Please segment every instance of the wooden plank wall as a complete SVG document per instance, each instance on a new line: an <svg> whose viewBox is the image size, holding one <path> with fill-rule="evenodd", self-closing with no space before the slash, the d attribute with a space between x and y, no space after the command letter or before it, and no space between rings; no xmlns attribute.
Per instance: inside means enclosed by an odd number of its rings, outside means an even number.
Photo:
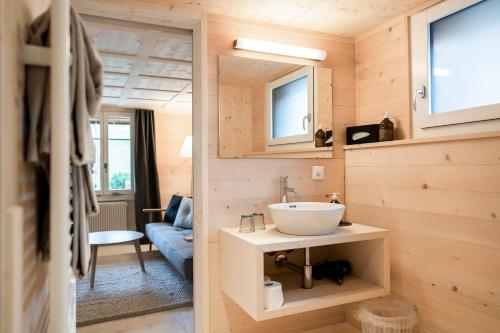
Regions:
<svg viewBox="0 0 500 333"><path fill-rule="evenodd" d="M223 227L238 226L241 214L261 211L269 216L265 206L279 200L279 176L289 175L289 185L297 188L302 200L327 201L333 191L343 193L344 185L344 155L342 147L346 124L353 124L355 120L355 98L354 45L352 39L317 33L313 33L223 17L209 15L208 30L209 94L209 240L210 290L210 332L254 332L265 330L272 332L297 332L312 328L325 326L345 320L344 307L337 307L269 321L256 322L220 291L218 230ZM318 160L308 159L218 159L218 107L219 103L218 86L218 54L225 54L258 57L271 60L291 61L290 58L233 50L232 45L234 38L238 36L270 40L324 49L328 51L328 59L321 64L332 68L333 76L333 120L337 124L334 147L334 159ZM311 169L313 165L325 165L325 181L311 181ZM301 60L305 64L311 64L311 61Z"/></svg>
<svg viewBox="0 0 500 333"><path fill-rule="evenodd" d="M401 16L385 24L356 38L356 124L372 124L381 122L384 112L388 112L391 119L396 124L396 139L410 139L411 132L409 108L410 98L408 31L407 16Z"/></svg>
<svg viewBox="0 0 500 333"><path fill-rule="evenodd" d="M428 142L347 150L345 156L345 187L348 219L354 222L388 228L390 232L391 252L391 289L393 297L418 306L420 333L462 333L474 332L491 333L500 331L500 192L500 136L487 138L464 138L460 140ZM408 30L406 17L401 17L356 39L356 54L357 96L356 123L361 124L380 121L382 113L387 110L399 123L398 138L410 138L409 78Z"/></svg>
<svg viewBox="0 0 500 333"><path fill-rule="evenodd" d="M382 227L390 229L391 255L391 279L392 295L418 307L421 333L428 332L438 333L474 332L491 333L500 331L500 219L500 137L456 141L350 150L346 152L346 189L348 212L348 219L354 222Z"/></svg>
<svg viewBox="0 0 500 333"><path fill-rule="evenodd" d="M266 124L265 118L266 116L265 111L266 103L265 92L265 88L260 87L253 87L253 102L252 125L252 152L261 152L266 150Z"/></svg>
<svg viewBox="0 0 500 333"><path fill-rule="evenodd" d="M179 157L179 153L185 137L192 135L192 118L191 114L183 114L175 113L175 108L170 112L155 112L156 140L156 144L157 164L160 188L161 201L163 209L167 206L170 199L173 194L184 195L191 195L192 166L192 158Z"/></svg>
<svg viewBox="0 0 500 333"><path fill-rule="evenodd" d="M254 102L253 89L249 87L225 84L219 86L220 98L219 104L221 112L220 117L224 120L220 122L219 133L220 141L219 146L219 151L220 157L224 157L233 158L237 157L241 158L247 153L252 151L253 130L252 117L253 119Z"/></svg>
<svg viewBox="0 0 500 333"><path fill-rule="evenodd" d="M21 0L7 0L2 2L1 43L2 99L1 122L2 140L1 155L3 160L8 162L3 164L1 172L2 198L2 210L11 206L19 206L23 207L24 227L23 258L23 323L25 332L46 332L48 322L48 265L40 260L36 252L37 234L36 195L36 181L34 168L24 162L23 121L24 65L21 61L21 42L25 36L25 27L48 7L49 1ZM2 224L11 222L2 219ZM5 210L0 213L5 214Z"/></svg>

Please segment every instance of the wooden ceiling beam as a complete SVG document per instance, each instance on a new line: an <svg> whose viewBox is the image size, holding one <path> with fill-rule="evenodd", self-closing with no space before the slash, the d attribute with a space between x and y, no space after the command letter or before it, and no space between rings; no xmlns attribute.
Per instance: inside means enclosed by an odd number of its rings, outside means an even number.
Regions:
<svg viewBox="0 0 500 333"><path fill-rule="evenodd" d="M143 23L139 23L131 21L111 18L106 18L80 13L80 14L89 26L102 29L119 30L142 34L143 33L149 30L162 32L162 33L172 37L184 40L191 40L192 36L191 30L179 28L169 27L163 25L159 25Z"/></svg>
<svg viewBox="0 0 500 333"><path fill-rule="evenodd" d="M183 90L179 90L163 89L158 89L148 88L134 87L133 90L151 91L160 92L166 92L179 93Z"/></svg>
<svg viewBox="0 0 500 333"><path fill-rule="evenodd" d="M151 61L163 63L176 64L184 65L188 64L192 64L192 60L186 60L171 58L156 57L150 56L146 58L141 58L137 55L133 54L123 53L112 51L102 50L98 50L100 55L103 56L128 59L138 61L147 62Z"/></svg>
<svg viewBox="0 0 500 333"><path fill-rule="evenodd" d="M169 103L177 102L179 98L185 94L189 93L189 89L191 88L192 83L190 82L179 92L169 101L162 107L166 107Z"/></svg>
<svg viewBox="0 0 500 333"><path fill-rule="evenodd" d="M139 77L143 78L160 79L160 80L163 79L168 80L166 79L175 80L179 80L189 82L193 81L191 79L175 77L166 76L150 75L144 74L140 74Z"/></svg>

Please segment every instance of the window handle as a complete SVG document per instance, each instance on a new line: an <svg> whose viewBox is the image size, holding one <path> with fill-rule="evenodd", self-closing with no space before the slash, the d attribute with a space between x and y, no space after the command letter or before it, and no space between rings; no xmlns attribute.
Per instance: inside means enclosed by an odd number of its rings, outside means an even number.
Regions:
<svg viewBox="0 0 500 333"><path fill-rule="evenodd" d="M108 164L106 161L103 166L104 168L104 172L107 173L108 171Z"/></svg>
<svg viewBox="0 0 500 333"><path fill-rule="evenodd" d="M311 120L311 115L309 112L308 115L303 117L302 126L303 124L303 130L306 130L306 119L309 123Z"/></svg>
<svg viewBox="0 0 500 333"><path fill-rule="evenodd" d="M416 102L417 96L421 98L425 98L426 96L426 87L423 85L416 89L415 92L413 99L413 111L417 111L417 104Z"/></svg>

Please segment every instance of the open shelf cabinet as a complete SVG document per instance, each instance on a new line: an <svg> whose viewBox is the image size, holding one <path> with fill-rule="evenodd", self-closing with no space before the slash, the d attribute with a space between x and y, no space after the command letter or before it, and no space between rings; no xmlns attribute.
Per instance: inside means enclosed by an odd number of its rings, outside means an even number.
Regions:
<svg viewBox="0 0 500 333"><path fill-rule="evenodd" d="M293 236L279 233L272 224L266 230L248 234L239 233L237 228L222 229L220 243L222 291L257 321L265 320L373 298L390 294L388 231L383 229L354 224L350 227L338 228L334 234L318 236ZM315 280L313 289L301 289L301 275L285 269L276 274L270 274L272 280L281 282L283 287L284 305L275 309L264 310L264 275L269 273L264 270L264 259L267 252L306 248L327 247L328 259L342 259L351 262L352 273L346 277L343 284L339 285L329 279Z"/></svg>

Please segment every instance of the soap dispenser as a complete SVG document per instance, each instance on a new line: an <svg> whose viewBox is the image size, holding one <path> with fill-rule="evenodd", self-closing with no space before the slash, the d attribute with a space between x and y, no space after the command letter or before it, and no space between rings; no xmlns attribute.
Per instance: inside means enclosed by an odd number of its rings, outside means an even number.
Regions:
<svg viewBox="0 0 500 333"><path fill-rule="evenodd" d="M334 192L331 197L331 199L330 203L339 204L340 204L339 200L338 199L338 194L339 194L338 192Z"/></svg>
<svg viewBox="0 0 500 333"><path fill-rule="evenodd" d="M340 204L338 197L339 193L338 192L334 192L331 197L331 203L336 204ZM353 223L342 220L341 221L339 224L339 227L344 227L352 225L352 224Z"/></svg>

